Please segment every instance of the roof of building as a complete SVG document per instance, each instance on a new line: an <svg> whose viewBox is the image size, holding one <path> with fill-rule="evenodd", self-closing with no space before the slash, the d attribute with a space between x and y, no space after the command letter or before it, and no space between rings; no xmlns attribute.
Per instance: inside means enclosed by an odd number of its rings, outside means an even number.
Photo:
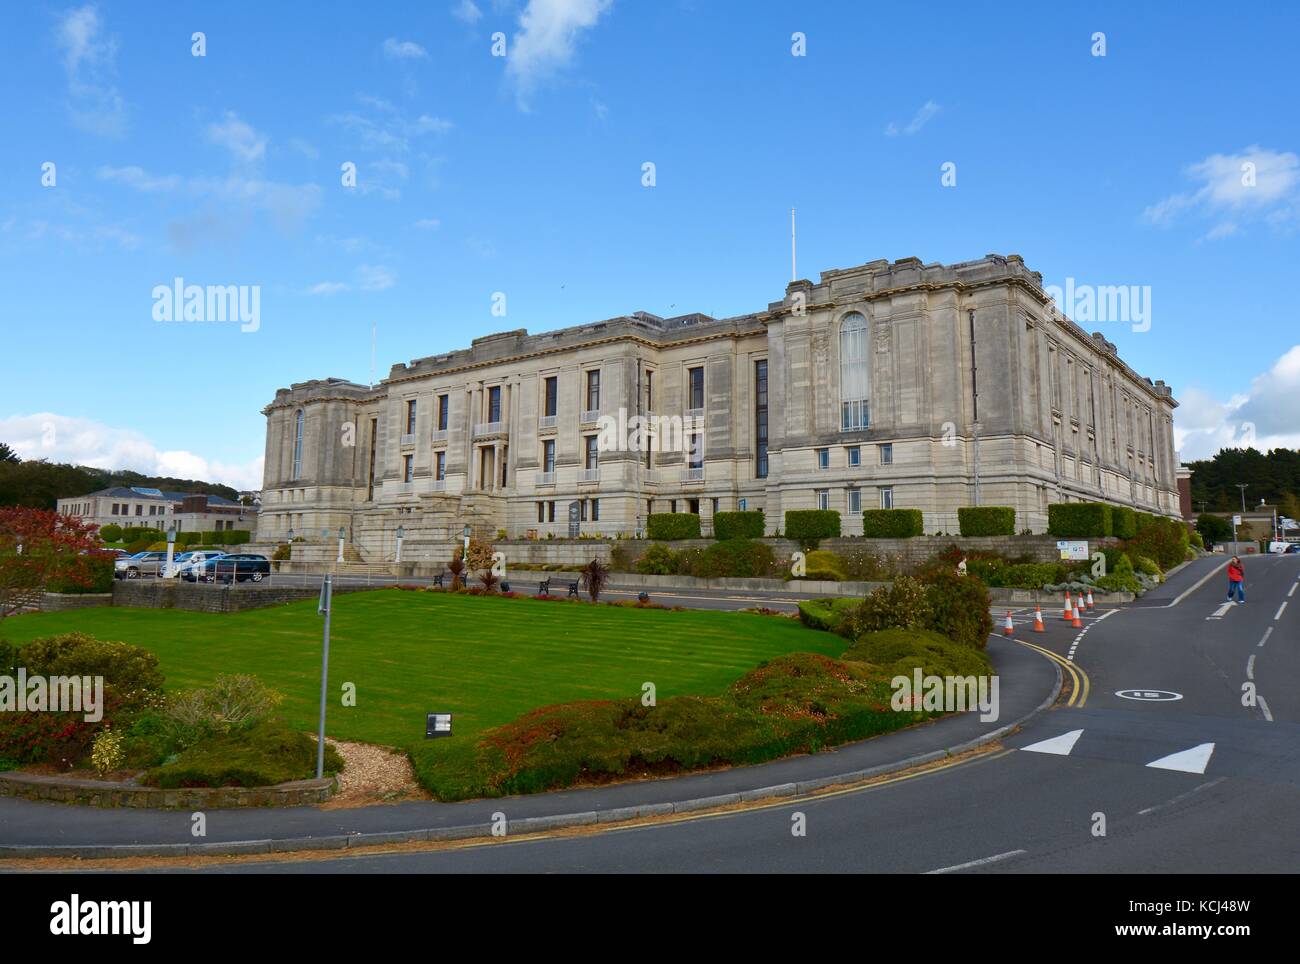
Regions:
<svg viewBox="0 0 1300 964"><path fill-rule="evenodd" d="M115 486L87 494L90 496L152 499L178 503L189 497L196 496L204 496L210 505L235 506L239 504L217 494L164 491L155 488Z"/></svg>

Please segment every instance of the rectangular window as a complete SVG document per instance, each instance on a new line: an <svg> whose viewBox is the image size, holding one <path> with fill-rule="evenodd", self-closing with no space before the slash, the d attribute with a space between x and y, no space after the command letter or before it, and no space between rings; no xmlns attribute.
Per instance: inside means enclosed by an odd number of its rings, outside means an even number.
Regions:
<svg viewBox="0 0 1300 964"><path fill-rule="evenodd" d="M892 443L879 444L879 448L880 465L889 465L893 463L893 454Z"/></svg>
<svg viewBox="0 0 1300 964"><path fill-rule="evenodd" d="M893 487L883 487L879 489L880 497L880 508L885 509L892 509L894 506L893 491Z"/></svg>
<svg viewBox="0 0 1300 964"><path fill-rule="evenodd" d="M704 406L704 367L696 367L689 369L689 400L688 408L694 410L702 410Z"/></svg>
<svg viewBox="0 0 1300 964"><path fill-rule="evenodd" d="M646 388L645 397L646 413L654 412L654 372L648 369L645 373L645 382Z"/></svg>
<svg viewBox="0 0 1300 964"><path fill-rule="evenodd" d="M541 501L536 502L537 510L537 523L545 523L545 503Z"/></svg>
<svg viewBox="0 0 1300 964"><path fill-rule="evenodd" d="M441 481L445 480L446 458L446 452L440 451L435 454L435 479Z"/></svg>
<svg viewBox="0 0 1300 964"><path fill-rule="evenodd" d="M501 421L501 388L498 386L489 387L488 394L488 406L487 421L490 423L497 423Z"/></svg>
<svg viewBox="0 0 1300 964"><path fill-rule="evenodd" d="M138 503L135 507L135 516L143 516L143 506Z"/></svg>
<svg viewBox="0 0 1300 964"><path fill-rule="evenodd" d="M558 408L558 376L550 376L545 379L544 386L544 416L549 417L556 417Z"/></svg>
<svg viewBox="0 0 1300 964"><path fill-rule="evenodd" d="M815 450L816 454L816 460L818 469L829 469L829 448L820 448Z"/></svg>
<svg viewBox="0 0 1300 964"><path fill-rule="evenodd" d="M409 483L413 481L413 465L414 455L406 455L403 459L404 464L403 473L404 482Z"/></svg>
<svg viewBox="0 0 1300 964"><path fill-rule="evenodd" d="M702 433L697 432L691 434L689 440L688 467L692 469L702 469L703 463L703 449L704 437Z"/></svg>
<svg viewBox="0 0 1300 964"><path fill-rule="evenodd" d="M591 521L599 521L600 517L599 512L599 499L591 499Z"/></svg>
<svg viewBox="0 0 1300 964"><path fill-rule="evenodd" d="M853 446L847 448L847 464L851 467L859 467L861 464L861 449L857 446Z"/></svg>
<svg viewBox="0 0 1300 964"><path fill-rule="evenodd" d="M445 431L448 429L449 415L449 394L438 395L438 414L437 431Z"/></svg>
<svg viewBox="0 0 1300 964"><path fill-rule="evenodd" d="M555 519L555 508L556 504L553 500L548 503L548 522L554 523Z"/></svg>
<svg viewBox="0 0 1300 964"><path fill-rule="evenodd" d="M829 506L830 498L828 489L815 490L817 508L820 510L828 510Z"/></svg>
<svg viewBox="0 0 1300 964"><path fill-rule="evenodd" d="M755 361L755 389L756 411L755 431L756 447L756 478L766 478L768 474L768 369L766 360Z"/></svg>
<svg viewBox="0 0 1300 964"><path fill-rule="evenodd" d="M586 410L591 412L600 411L600 370L591 370L586 373Z"/></svg>
<svg viewBox="0 0 1300 964"><path fill-rule="evenodd" d="M406 401L406 427L405 434L412 435L415 433L417 410L417 401L413 399Z"/></svg>
<svg viewBox="0 0 1300 964"><path fill-rule="evenodd" d="M585 437L585 468L591 470L598 468L598 435L589 435Z"/></svg>
<svg viewBox="0 0 1300 964"><path fill-rule="evenodd" d="M119 504L113 503L111 506L111 515L119 515Z"/></svg>
<svg viewBox="0 0 1300 964"><path fill-rule="evenodd" d="M848 510L850 514L856 515L861 513L861 490L857 489L850 489L848 492Z"/></svg>
<svg viewBox="0 0 1300 964"><path fill-rule="evenodd" d="M547 440L543 442L543 471L547 473L551 473L555 471L555 440Z"/></svg>

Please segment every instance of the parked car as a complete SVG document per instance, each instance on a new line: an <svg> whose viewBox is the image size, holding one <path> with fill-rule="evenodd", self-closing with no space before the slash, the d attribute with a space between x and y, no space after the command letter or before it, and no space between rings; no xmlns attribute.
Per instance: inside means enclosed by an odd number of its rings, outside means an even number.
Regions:
<svg viewBox="0 0 1300 964"><path fill-rule="evenodd" d="M227 581L233 580L239 582L248 580L259 582L271 574L270 562L265 556L249 553L223 554L217 558L192 565L182 577L190 581L201 579L206 582Z"/></svg>
<svg viewBox="0 0 1300 964"><path fill-rule="evenodd" d="M160 551L145 551L123 558L118 558L115 562L115 578L136 579L144 575L157 576L166 564L166 552Z"/></svg>
<svg viewBox="0 0 1300 964"><path fill-rule="evenodd" d="M172 576L184 578L184 573L191 569L199 567L202 563L224 556L224 552L209 550L199 550L182 553L174 558Z"/></svg>

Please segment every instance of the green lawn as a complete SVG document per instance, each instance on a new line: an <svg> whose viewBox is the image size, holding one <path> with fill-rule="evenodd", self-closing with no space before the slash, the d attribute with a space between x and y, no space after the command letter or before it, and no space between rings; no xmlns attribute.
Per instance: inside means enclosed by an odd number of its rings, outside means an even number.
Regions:
<svg viewBox="0 0 1300 964"><path fill-rule="evenodd" d="M458 737L502 724L537 706L585 699L639 696L643 682L654 682L659 700L673 695L718 693L753 666L778 654L804 650L838 657L846 642L833 634L805 629L795 621L752 614L700 611L673 612L393 590L336 595L333 619L327 733L335 737L398 746L423 739L425 712L452 711ZM112 607L11 617L0 622L0 636L16 643L74 630L142 646L158 653L169 689L199 686L220 673L253 673L285 695L284 714L292 724L315 730L318 708L322 619L311 601L229 615ZM341 706L341 686L347 681L356 684L357 706Z"/></svg>

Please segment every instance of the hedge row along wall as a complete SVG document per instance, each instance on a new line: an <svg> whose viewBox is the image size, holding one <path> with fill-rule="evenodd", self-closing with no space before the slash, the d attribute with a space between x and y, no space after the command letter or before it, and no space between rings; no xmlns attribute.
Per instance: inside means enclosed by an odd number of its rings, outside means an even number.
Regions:
<svg viewBox="0 0 1300 964"><path fill-rule="evenodd" d="M1048 506L1048 530L1050 534L1060 537L1071 538L1098 538L1113 535L1112 505L1088 502L1078 503L1056 503Z"/></svg>
<svg viewBox="0 0 1300 964"><path fill-rule="evenodd" d="M746 538L755 539L762 538L765 533L765 520L763 511L747 510L749 511L718 512L713 515L714 538L720 541L724 541L737 538Z"/></svg>
<svg viewBox="0 0 1300 964"><path fill-rule="evenodd" d="M841 531L841 519L838 511L830 510L792 510L785 513L785 537L803 543L814 542L819 539L840 537Z"/></svg>
<svg viewBox="0 0 1300 964"><path fill-rule="evenodd" d="M863 535L869 538L908 538L924 535L923 512L918 509L897 508L868 510L863 512Z"/></svg>
<svg viewBox="0 0 1300 964"><path fill-rule="evenodd" d="M666 541L700 538L700 517L693 513L657 513L648 515L647 526L648 539Z"/></svg>
<svg viewBox="0 0 1300 964"><path fill-rule="evenodd" d="M969 537L1015 535L1015 511L1013 507L1001 506L973 506L958 508L960 535Z"/></svg>

